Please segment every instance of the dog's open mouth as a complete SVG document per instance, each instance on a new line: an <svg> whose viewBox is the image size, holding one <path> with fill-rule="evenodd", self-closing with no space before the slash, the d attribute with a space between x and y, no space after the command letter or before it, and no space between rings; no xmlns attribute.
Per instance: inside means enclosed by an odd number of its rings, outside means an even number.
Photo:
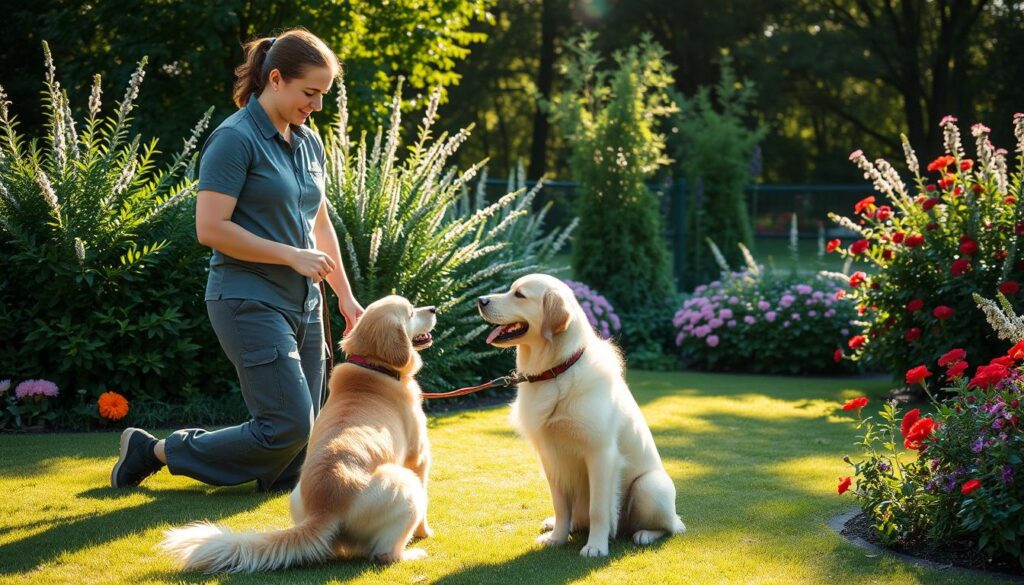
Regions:
<svg viewBox="0 0 1024 585"><path fill-rule="evenodd" d="M511 340L522 336L528 331L529 325L524 322L516 322L508 324L501 325L492 330L485 341L489 344Z"/></svg>
<svg viewBox="0 0 1024 585"><path fill-rule="evenodd" d="M413 337L412 342L413 347L417 349L423 349L428 347L432 345L433 339L431 333L425 333Z"/></svg>

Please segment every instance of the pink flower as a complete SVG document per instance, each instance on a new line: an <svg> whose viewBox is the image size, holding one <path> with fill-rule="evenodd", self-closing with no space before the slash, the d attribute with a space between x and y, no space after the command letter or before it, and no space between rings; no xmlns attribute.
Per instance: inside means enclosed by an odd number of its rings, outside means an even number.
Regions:
<svg viewBox="0 0 1024 585"><path fill-rule="evenodd" d="M720 341L718 335L709 335L706 340L706 343L711 347L715 347L719 345Z"/></svg>
<svg viewBox="0 0 1024 585"><path fill-rule="evenodd" d="M11 379L6 379L4 380L0 380L0 395L2 395L10 389L11 385Z"/></svg>
<svg viewBox="0 0 1024 585"><path fill-rule="evenodd" d="M38 379L40 380L27 380L17 385L15 392L16 397L20 399L29 396L39 395L44 396L54 397L58 395L59 391L58 387L54 383L47 380Z"/></svg>

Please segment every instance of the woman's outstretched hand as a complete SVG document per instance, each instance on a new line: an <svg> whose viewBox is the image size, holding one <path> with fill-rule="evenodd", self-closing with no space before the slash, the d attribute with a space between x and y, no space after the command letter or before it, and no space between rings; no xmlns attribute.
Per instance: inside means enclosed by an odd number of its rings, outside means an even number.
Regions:
<svg viewBox="0 0 1024 585"><path fill-rule="evenodd" d="M339 308L346 322L343 336L347 337L354 326L363 313L364 309L353 296L346 299L339 299Z"/></svg>

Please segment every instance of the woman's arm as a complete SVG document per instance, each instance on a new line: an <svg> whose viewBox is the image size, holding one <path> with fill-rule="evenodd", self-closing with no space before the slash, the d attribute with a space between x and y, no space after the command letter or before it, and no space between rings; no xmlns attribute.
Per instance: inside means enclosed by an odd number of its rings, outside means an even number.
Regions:
<svg viewBox="0 0 1024 585"><path fill-rule="evenodd" d="M313 229L314 243L317 249L327 255L334 263L338 269L327 275L325 279L339 298L339 308L346 320L346 336L363 312L363 308L354 297L341 258L339 241L334 227L329 218L326 198L324 198L317 214Z"/></svg>
<svg viewBox="0 0 1024 585"><path fill-rule="evenodd" d="M237 201L235 197L208 190L203 190L198 192L196 212L196 228L198 240L202 245L218 250L224 254L240 260L261 263L286 265L317 282L332 272L336 267L335 261L329 255L317 250L304 250L257 236L230 220Z"/></svg>

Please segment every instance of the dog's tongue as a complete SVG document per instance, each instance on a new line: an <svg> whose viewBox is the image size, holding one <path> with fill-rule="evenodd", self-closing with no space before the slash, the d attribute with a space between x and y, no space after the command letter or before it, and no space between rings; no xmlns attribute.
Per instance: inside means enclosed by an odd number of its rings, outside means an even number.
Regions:
<svg viewBox="0 0 1024 585"><path fill-rule="evenodd" d="M500 325L491 331L486 340L486 343L491 344L503 331L506 325Z"/></svg>

